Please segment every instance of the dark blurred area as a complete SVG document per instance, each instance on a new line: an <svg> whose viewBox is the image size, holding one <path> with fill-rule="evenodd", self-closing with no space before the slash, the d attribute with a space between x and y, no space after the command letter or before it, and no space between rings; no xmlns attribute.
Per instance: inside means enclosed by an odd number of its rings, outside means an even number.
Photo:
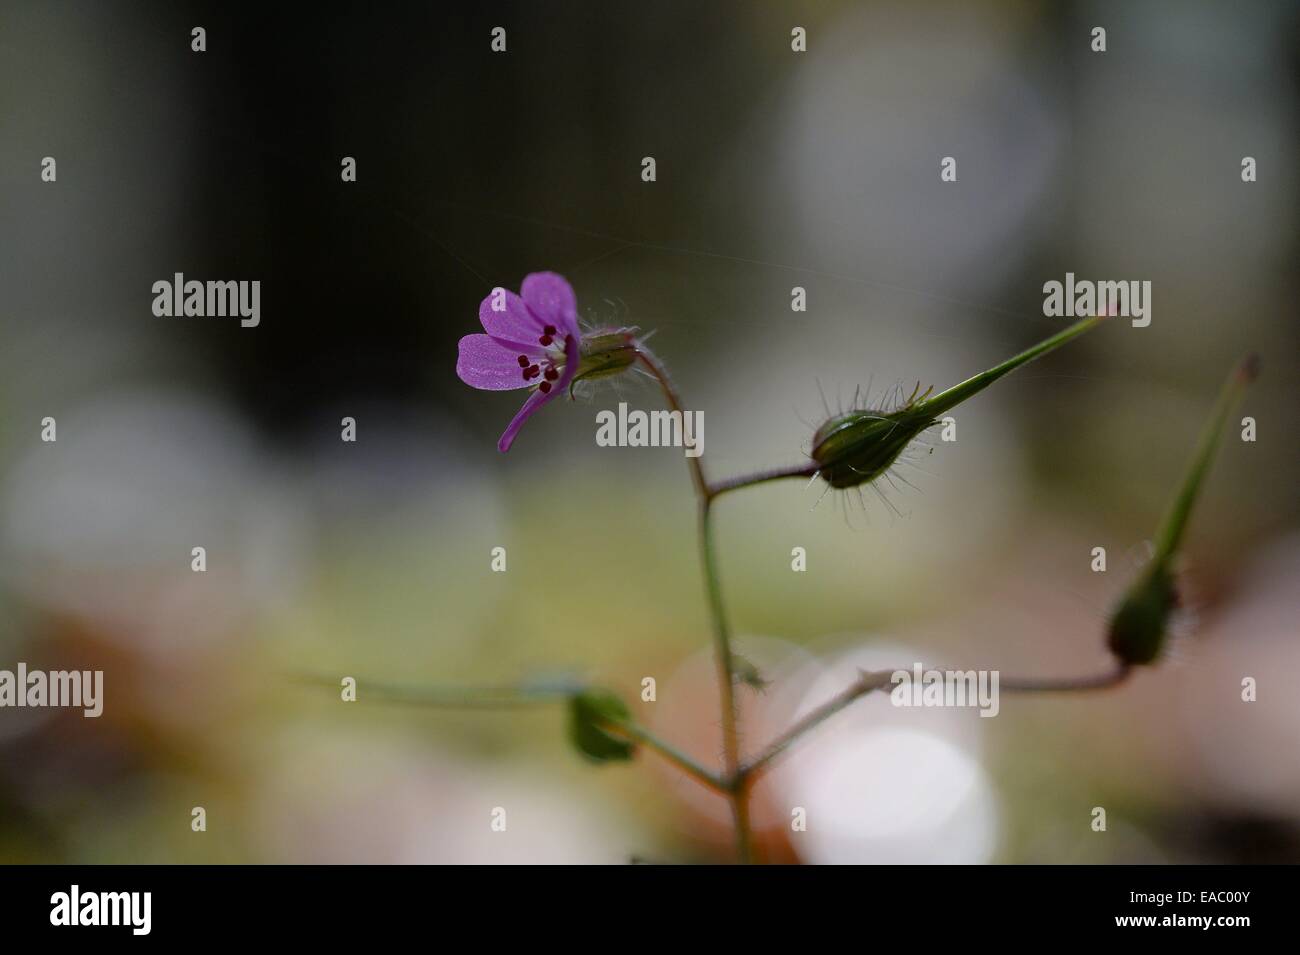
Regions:
<svg viewBox="0 0 1300 955"><path fill-rule="evenodd" d="M794 862L1300 862L1300 705L1298 461L1290 441L1297 344L1297 4L1138 3L539 3L348 5L5 3L0 30L0 664L104 669L105 716L0 709L0 861L605 861L727 858L725 808L649 757L628 768L591 769L565 748L561 715L432 711L340 699L302 674L442 686L578 672L636 698L642 677L655 675L661 694L636 717L711 759L718 734L688 475L677 450L596 448L592 415L623 400L658 408L651 386L620 381L585 404L557 403L529 424L508 456L494 446L519 397L472 391L455 376L456 350L489 290L550 269L570 279L586 321L642 327L707 425L707 468L716 477L800 460L823 411L856 390L957 382L1060 328L1042 313L1042 283L1065 276L1152 281L1152 325L1107 327L1011 377L961 410L960 432L888 506L780 484L727 502L720 528L724 584L744 651L779 679L773 691L745 702L754 747L857 672L935 658L1020 673L1086 672L1105 660L1102 627L1187 460L1220 383L1238 357L1257 350L1265 371L1241 410L1259 425L1254 444L1230 429L1186 541L1190 609L1174 659L1107 696L1005 701L999 718L898 712L867 701L771 776L757 797L767 856ZM151 284L174 275L262 281L261 323L153 315ZM803 840L785 830L792 803L819 820ZM510 839L493 839L487 811L512 807ZM491 547L507 547L510 571L490 573ZM1104 836L1087 826L1098 804L1113 820ZM1091 547L1110 551L1107 573L1089 571ZM1259 701L1240 702L1243 676L1259 678ZM958 182L939 182L943 156L958 158ZM339 442L342 416L357 418L358 442ZM809 551L807 574L789 570L794 545ZM807 288L808 312L791 313L791 287ZM1257 159L1258 182L1241 182L1241 157ZM189 569L196 544L207 547L209 571ZM190 830L193 806L207 808L208 832ZM808 52L791 52L792 27L807 29ZM342 157L356 157L357 182L340 181ZM58 442L40 441L45 416L58 420ZM1108 29L1105 54L1088 45L1095 25ZM40 180L44 156L57 158L57 182ZM507 53L489 48L495 26L507 29Z"/></svg>

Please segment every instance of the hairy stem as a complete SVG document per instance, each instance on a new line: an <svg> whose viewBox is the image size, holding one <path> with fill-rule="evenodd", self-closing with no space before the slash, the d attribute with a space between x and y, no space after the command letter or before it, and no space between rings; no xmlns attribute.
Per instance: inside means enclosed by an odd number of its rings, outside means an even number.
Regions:
<svg viewBox="0 0 1300 955"><path fill-rule="evenodd" d="M740 751L735 689L734 661L730 643L730 635L717 572L712 533L711 503L715 493L706 480L700 457L687 458L699 503L699 534L701 561L713 627L715 663L719 690L725 776L725 791L728 795L735 827L737 853L741 863L749 863L752 854L747 788L739 784ZM684 413L683 405L667 371L647 347L637 345L637 358L657 381L671 410Z"/></svg>
<svg viewBox="0 0 1300 955"><path fill-rule="evenodd" d="M700 543L702 564L714 628L715 658L720 699L725 771L728 779L732 781L731 798L732 813L735 824L737 852L741 862L749 863L752 852L748 810L748 791L733 784L740 779L740 751L737 708L735 694L735 669L730 643L730 632L719 582L713 545L711 501L706 496L700 503Z"/></svg>
<svg viewBox="0 0 1300 955"><path fill-rule="evenodd" d="M816 463L776 468L713 483L708 486L709 497L715 498L727 492L777 480L795 478L813 478L818 472Z"/></svg>

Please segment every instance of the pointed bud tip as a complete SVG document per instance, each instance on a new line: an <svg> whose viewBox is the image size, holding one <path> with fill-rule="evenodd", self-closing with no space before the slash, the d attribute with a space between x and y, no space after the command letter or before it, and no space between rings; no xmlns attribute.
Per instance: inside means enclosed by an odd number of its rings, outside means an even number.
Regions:
<svg viewBox="0 0 1300 955"><path fill-rule="evenodd" d="M1261 360L1259 354L1252 352L1242 362L1238 370L1238 379L1244 383L1250 383L1254 381L1258 378L1261 371Z"/></svg>

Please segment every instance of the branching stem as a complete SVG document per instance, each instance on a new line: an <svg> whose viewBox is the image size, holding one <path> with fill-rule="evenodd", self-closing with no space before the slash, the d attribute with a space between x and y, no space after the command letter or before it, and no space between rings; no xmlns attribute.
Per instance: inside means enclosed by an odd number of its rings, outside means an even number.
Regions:
<svg viewBox="0 0 1300 955"><path fill-rule="evenodd" d="M737 854L742 863L751 862L752 842L749 821L747 789L736 784L740 779L740 748L735 689L735 668L713 544L711 503L715 495L704 474L700 456L688 459L699 503L698 519L701 563L705 579L705 587L713 625L715 662L719 693L726 788L734 820ZM658 382L668 404L673 411L684 413L683 405L668 373L650 350L643 345L638 345L637 358Z"/></svg>
<svg viewBox="0 0 1300 955"><path fill-rule="evenodd" d="M736 666L717 564L712 505L718 497L731 491L789 478L815 478L819 472L817 463L774 468L709 484L699 456L687 458L697 497L700 556L713 631L723 742L723 773L714 772L630 719L606 720L606 727L654 751L700 783L728 798L734 822L737 854L743 864L753 860L753 845L749 809L750 792L757 777L796 742L863 696L890 685L893 671L862 672L857 680L838 695L811 711L746 763L742 763L736 694ZM367 684L366 694L388 702L450 707L519 707L560 701L586 689L576 684L444 690ZM1048 352L1093 327L1100 319L1084 319L1007 361L919 403L938 414L958 404L1016 368ZM1109 688L1123 682L1130 670L1122 665L1117 671L1085 678L1001 680L1001 688L1021 692L1078 691ZM658 383L671 410L683 415L686 411L666 369L643 343L635 343L636 359Z"/></svg>
<svg viewBox="0 0 1300 955"><path fill-rule="evenodd" d="M745 777L753 777L788 749L795 741L859 699L872 691L883 688L889 684L892 671L861 672L858 680L831 700L816 708L801 719L741 769Z"/></svg>
<svg viewBox="0 0 1300 955"><path fill-rule="evenodd" d="M722 593L714 542L712 504L716 498L731 491L784 479L816 477L819 469L814 462L762 471L709 484L700 457L688 458L699 504L698 520L701 562L714 633L714 651L720 700L724 771L719 777L700 767L675 750L629 724L624 729L635 738L639 738L698 779L729 796L735 828L737 853L742 864L752 861L753 850L748 800L754 779L797 740L866 694L889 685L892 671L863 673L858 680L830 701L813 710L747 763L742 763L736 697L736 668L731 646L731 634ZM951 408L1018 367L1054 349L1098 324L1097 318L1080 321L1026 351L927 400L937 413ZM1031 692L1092 690L1117 685L1129 675L1127 666L1117 671L1094 677L1047 680L1014 680L1001 682L1005 690ZM637 358L657 381L671 410L684 414L684 406L665 368L645 345L637 345Z"/></svg>
<svg viewBox="0 0 1300 955"><path fill-rule="evenodd" d="M767 767L799 739L870 692L888 687L894 671L863 671L855 682L835 697L810 712L742 767L741 777L752 778ZM1078 692L1107 689L1121 685L1130 675L1132 667L1120 663L1114 670L1092 676L1056 678L1000 679L999 689L1015 692Z"/></svg>
<svg viewBox="0 0 1300 955"><path fill-rule="evenodd" d="M667 760L709 788L728 796L731 790L731 783L706 769L672 745L660 739L639 724L629 720L624 722L607 724L614 730L622 733L632 740L640 743L656 751Z"/></svg>

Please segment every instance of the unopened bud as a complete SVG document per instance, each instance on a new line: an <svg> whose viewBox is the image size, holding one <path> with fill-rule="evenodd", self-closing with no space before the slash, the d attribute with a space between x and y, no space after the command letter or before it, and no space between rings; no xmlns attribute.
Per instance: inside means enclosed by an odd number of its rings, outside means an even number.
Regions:
<svg viewBox="0 0 1300 955"><path fill-rule="evenodd" d="M818 474L834 488L847 488L871 482L884 475L912 441L954 407L1020 366L1053 350L1098 324L1103 319L1089 318L1078 322L1021 353L938 394L931 395L932 388L921 394L919 382L910 396L893 409L856 409L830 418L814 434L811 455L818 468Z"/></svg>
<svg viewBox="0 0 1300 955"><path fill-rule="evenodd" d="M1128 664L1148 664L1157 659L1163 649L1170 617L1180 601L1172 567L1197 497L1229 415L1246 387L1259 374L1259 358L1253 354L1238 365L1224 385L1181 486L1175 495L1157 532L1151 562L1122 598L1110 620L1108 646L1121 661Z"/></svg>
<svg viewBox="0 0 1300 955"><path fill-rule="evenodd" d="M1153 662L1159 655L1164 644L1170 618L1178 602L1174 579L1167 563L1152 564L1125 594L1111 618L1109 626L1108 645L1112 653L1126 664L1145 664Z"/></svg>
<svg viewBox="0 0 1300 955"><path fill-rule="evenodd" d="M580 345L580 360L572 384L586 380L592 380L616 375L630 368L637 360L639 345L635 328L622 328L601 330L583 335Z"/></svg>
<svg viewBox="0 0 1300 955"><path fill-rule="evenodd" d="M628 708L617 695L607 690L592 688L574 694L569 700L569 738L573 745L591 761L601 763L631 759L635 749L633 743L621 736L611 732L611 728L624 724L631 717Z"/></svg>
<svg viewBox="0 0 1300 955"><path fill-rule="evenodd" d="M894 411L862 409L835 416L822 425L814 435L811 455L818 467L818 473L833 488L846 488L873 481L884 474L918 435L937 421L928 414L918 411L915 401L910 401Z"/></svg>

